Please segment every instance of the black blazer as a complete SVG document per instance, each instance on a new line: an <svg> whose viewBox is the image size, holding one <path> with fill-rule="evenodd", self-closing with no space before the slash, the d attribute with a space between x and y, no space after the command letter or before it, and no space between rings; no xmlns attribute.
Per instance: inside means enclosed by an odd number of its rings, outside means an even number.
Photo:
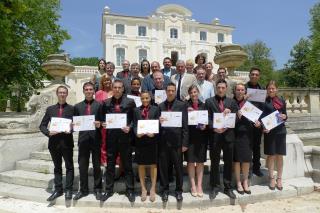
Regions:
<svg viewBox="0 0 320 213"><path fill-rule="evenodd" d="M188 147L189 134L188 127L188 118L187 107L186 103L183 102L178 100L174 100L172 106L171 110L175 112L182 112L182 127L161 127L160 132L161 137L160 148L163 143L166 143L168 147L175 147L175 148L183 146ZM159 106L160 112L160 116L162 111L168 111L168 102L164 100Z"/></svg>
<svg viewBox="0 0 320 213"><path fill-rule="evenodd" d="M267 97L264 106L263 112L261 116L261 118L262 118L270 114L276 110L273 105L270 97ZM271 130L268 134L285 134L287 133L285 125L285 123L283 123L281 124L275 128ZM282 108L278 110L281 114L285 114L287 117L286 104L284 100L284 99L279 97L279 98L284 106Z"/></svg>
<svg viewBox="0 0 320 213"><path fill-rule="evenodd" d="M221 134L213 132L213 113L221 113L219 106L219 102L218 101L219 98L216 94L216 96L209 98L205 101L205 105L208 110L209 124L209 132L213 133L214 138L210 137L212 139L216 138L214 137ZM231 113L237 113L238 109L238 107L236 102L234 99L226 97L223 97L224 106L225 110L227 108L231 110ZM223 134L226 141L227 142L234 142L235 138L235 136L234 129L227 129Z"/></svg>
<svg viewBox="0 0 320 213"><path fill-rule="evenodd" d="M143 107L137 107L134 109L133 116L133 131L135 136L137 136L137 126L138 120L144 120L141 115ZM156 106L150 105L150 107L148 117L149 120L158 120L160 116L160 112L158 107ZM155 137L151 138L147 136L143 136L140 138L136 137L136 145L139 145L139 142L158 142L156 141L160 138L159 137L158 135L155 135ZM160 124L159 125L160 127Z"/></svg>
<svg viewBox="0 0 320 213"><path fill-rule="evenodd" d="M122 95L120 102L120 112L118 113L126 113L127 115L127 126L132 127L133 111L133 110L136 106L134 100L126 97L126 95ZM109 98L103 103L102 108L102 115L103 115L101 119L104 123L105 121L105 114L113 113L117 113L115 111L115 97L110 97L112 98ZM120 129L108 129L108 135L114 133L119 133L123 135L127 134L125 133Z"/></svg>
<svg viewBox="0 0 320 213"><path fill-rule="evenodd" d="M59 104L54 104L56 105L49 106L46 110L45 114L40 124L39 128L42 133L48 137L49 137L49 142L48 147L49 149L60 146L64 148L73 148L74 145L73 136L72 134L61 133L51 136L49 136L49 134L48 125L51 120L52 117L58 117L58 113L60 106ZM74 114L74 108L73 106L66 103L64 104L63 105L63 109L62 118L72 119L72 118Z"/></svg>
<svg viewBox="0 0 320 213"><path fill-rule="evenodd" d="M89 131L80 131L79 134L78 142L79 144L89 140L92 139L93 139L96 144L100 144L101 142L101 138L100 129L98 128L95 129L97 130ZM94 99L91 103L91 114L89 115L95 115L95 120L97 121L101 121L102 113L102 108L100 103L95 100ZM88 102L85 100L79 103L74 106L74 115L76 116L80 116L87 115L86 112L86 107Z"/></svg>

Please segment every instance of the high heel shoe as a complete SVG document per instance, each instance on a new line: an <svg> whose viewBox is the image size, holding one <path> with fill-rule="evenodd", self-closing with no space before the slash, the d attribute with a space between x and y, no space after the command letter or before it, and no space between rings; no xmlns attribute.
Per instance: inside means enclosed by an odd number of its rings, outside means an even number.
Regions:
<svg viewBox="0 0 320 213"><path fill-rule="evenodd" d="M269 181L270 179L269 188L271 190L275 190L275 185L273 182L274 185L272 187L271 185L274 180L274 177L271 178L270 176Z"/></svg>
<svg viewBox="0 0 320 213"><path fill-rule="evenodd" d="M277 180L276 187L278 190L282 191L283 189L282 182L281 185L282 186L279 186L280 184L278 184L278 180L280 180L281 181L282 179L278 177L276 180Z"/></svg>
<svg viewBox="0 0 320 213"><path fill-rule="evenodd" d="M141 194L141 200L142 202L146 201L147 197L147 191L142 191Z"/></svg>
<svg viewBox="0 0 320 213"><path fill-rule="evenodd" d="M155 190L150 190L150 195L149 200L152 202L156 201L155 200L155 194L156 196Z"/></svg>
<svg viewBox="0 0 320 213"><path fill-rule="evenodd" d="M199 196L198 195L196 191L192 189L190 191L192 196L195 197Z"/></svg>

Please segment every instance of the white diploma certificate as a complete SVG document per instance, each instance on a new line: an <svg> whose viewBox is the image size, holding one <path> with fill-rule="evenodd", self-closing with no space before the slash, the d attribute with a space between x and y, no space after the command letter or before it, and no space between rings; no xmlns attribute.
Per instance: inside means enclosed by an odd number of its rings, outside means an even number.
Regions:
<svg viewBox="0 0 320 213"><path fill-rule="evenodd" d="M140 96L128 95L127 96L127 97L133 99L136 105L136 107L140 107L142 104Z"/></svg>
<svg viewBox="0 0 320 213"><path fill-rule="evenodd" d="M263 102L264 103L266 98L267 92L266 90L256 89L249 88L247 89L248 101L261 102Z"/></svg>
<svg viewBox="0 0 320 213"><path fill-rule="evenodd" d="M278 112L277 110L272 113L261 119L262 122L264 126L267 130L270 130L276 127L284 122L280 117L280 115L279 110Z"/></svg>
<svg viewBox="0 0 320 213"><path fill-rule="evenodd" d="M110 114L106 114L106 128L109 129L120 129L127 126L127 114L123 113L114 113Z"/></svg>
<svg viewBox="0 0 320 213"><path fill-rule="evenodd" d="M161 118L162 116L164 118L164 122L162 123L162 127L182 127L182 112L161 112Z"/></svg>
<svg viewBox="0 0 320 213"><path fill-rule="evenodd" d="M155 90L155 96L154 94L155 103L158 104L159 104L165 101L167 97L166 94L165 90Z"/></svg>
<svg viewBox="0 0 320 213"><path fill-rule="evenodd" d="M159 120L138 120L137 127L137 134L144 134L151 133L155 134L159 133Z"/></svg>
<svg viewBox="0 0 320 213"><path fill-rule="evenodd" d="M224 128L235 128L236 113L229 113L225 115L223 114L225 113L214 113L213 118L213 128L221 129Z"/></svg>
<svg viewBox="0 0 320 213"><path fill-rule="evenodd" d="M253 104L248 101L246 101L242 108L240 110L243 116L244 116L251 121L255 123L259 118L261 116L262 112L259 108L255 107Z"/></svg>
<svg viewBox="0 0 320 213"><path fill-rule="evenodd" d="M73 130L76 131L88 131L97 129L95 127L94 121L95 123L95 116L93 115L87 115L83 116L73 116L73 124L74 122Z"/></svg>
<svg viewBox="0 0 320 213"><path fill-rule="evenodd" d="M52 117L50 122L49 131L52 132L70 132L71 130L71 125L72 121L73 120L64 118L56 117Z"/></svg>
<svg viewBox="0 0 320 213"><path fill-rule="evenodd" d="M206 110L197 110L193 111L189 111L188 114L188 125L195 125L202 124L207 125L208 123L208 111Z"/></svg>

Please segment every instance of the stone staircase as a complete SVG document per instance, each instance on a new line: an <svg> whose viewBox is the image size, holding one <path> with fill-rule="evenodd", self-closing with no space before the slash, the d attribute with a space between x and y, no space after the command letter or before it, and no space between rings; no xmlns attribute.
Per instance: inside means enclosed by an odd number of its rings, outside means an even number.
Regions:
<svg viewBox="0 0 320 213"><path fill-rule="evenodd" d="M0 172L0 195L16 198L41 202L46 202L46 199L50 194L53 188L53 170L54 168L49 151L47 150L32 152L29 159L17 161L15 170ZM268 179L266 170L262 169L265 175L261 178L254 175L250 179L252 195L240 195L236 193L238 198L233 203L248 202L255 202L267 199L295 196L300 193L296 190L301 187L290 184L285 185L285 190L281 191L270 191L267 186ZM230 199L222 193L219 193L218 197L212 201L209 200L208 193L205 193L204 198L195 198L190 195L190 187L187 173L186 164L184 161L184 183L183 187L184 193L184 199L183 206L193 208L197 207L202 208L205 206L220 205L230 205ZM121 179L115 183L114 191L117 193L103 204L96 201L92 194L78 201L73 203L73 205L80 206L102 206L104 205L118 207L130 207L131 205L123 194L125 190L125 183ZM79 172L77 160L78 156L78 147L75 145L74 152L75 180L74 181L74 191L78 191L79 185ZM150 206L163 208L161 198L157 195L157 201L153 203L148 202L142 203L139 197L136 198L135 207L146 207ZM208 192L209 188L210 159L205 164L203 183L204 192ZM307 186L303 185L302 189L309 192L313 190L313 182L308 179L304 179ZM90 164L89 175L89 189L93 188L92 166ZM170 196L169 201L168 208L177 208L174 197ZM64 197L61 197L56 200L57 204L65 205ZM135 191L140 195L140 184L135 181ZM174 191L175 183L170 183L170 190ZM137 165L133 163L134 173L137 174ZM220 165L222 171L223 162L221 161ZM262 158L262 165L264 165L264 161ZM76 136L74 141L77 141Z"/></svg>

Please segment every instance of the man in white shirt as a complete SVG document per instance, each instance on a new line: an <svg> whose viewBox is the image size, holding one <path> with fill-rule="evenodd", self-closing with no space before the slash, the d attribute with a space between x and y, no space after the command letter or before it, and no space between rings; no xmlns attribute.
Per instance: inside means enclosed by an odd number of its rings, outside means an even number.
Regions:
<svg viewBox="0 0 320 213"><path fill-rule="evenodd" d="M196 74L197 82L199 86L200 95L199 98L202 102L205 102L205 100L211 97L213 97L215 96L214 85L213 83L206 80L205 81L206 73L206 72L204 68L200 66L199 65L196 69Z"/></svg>

